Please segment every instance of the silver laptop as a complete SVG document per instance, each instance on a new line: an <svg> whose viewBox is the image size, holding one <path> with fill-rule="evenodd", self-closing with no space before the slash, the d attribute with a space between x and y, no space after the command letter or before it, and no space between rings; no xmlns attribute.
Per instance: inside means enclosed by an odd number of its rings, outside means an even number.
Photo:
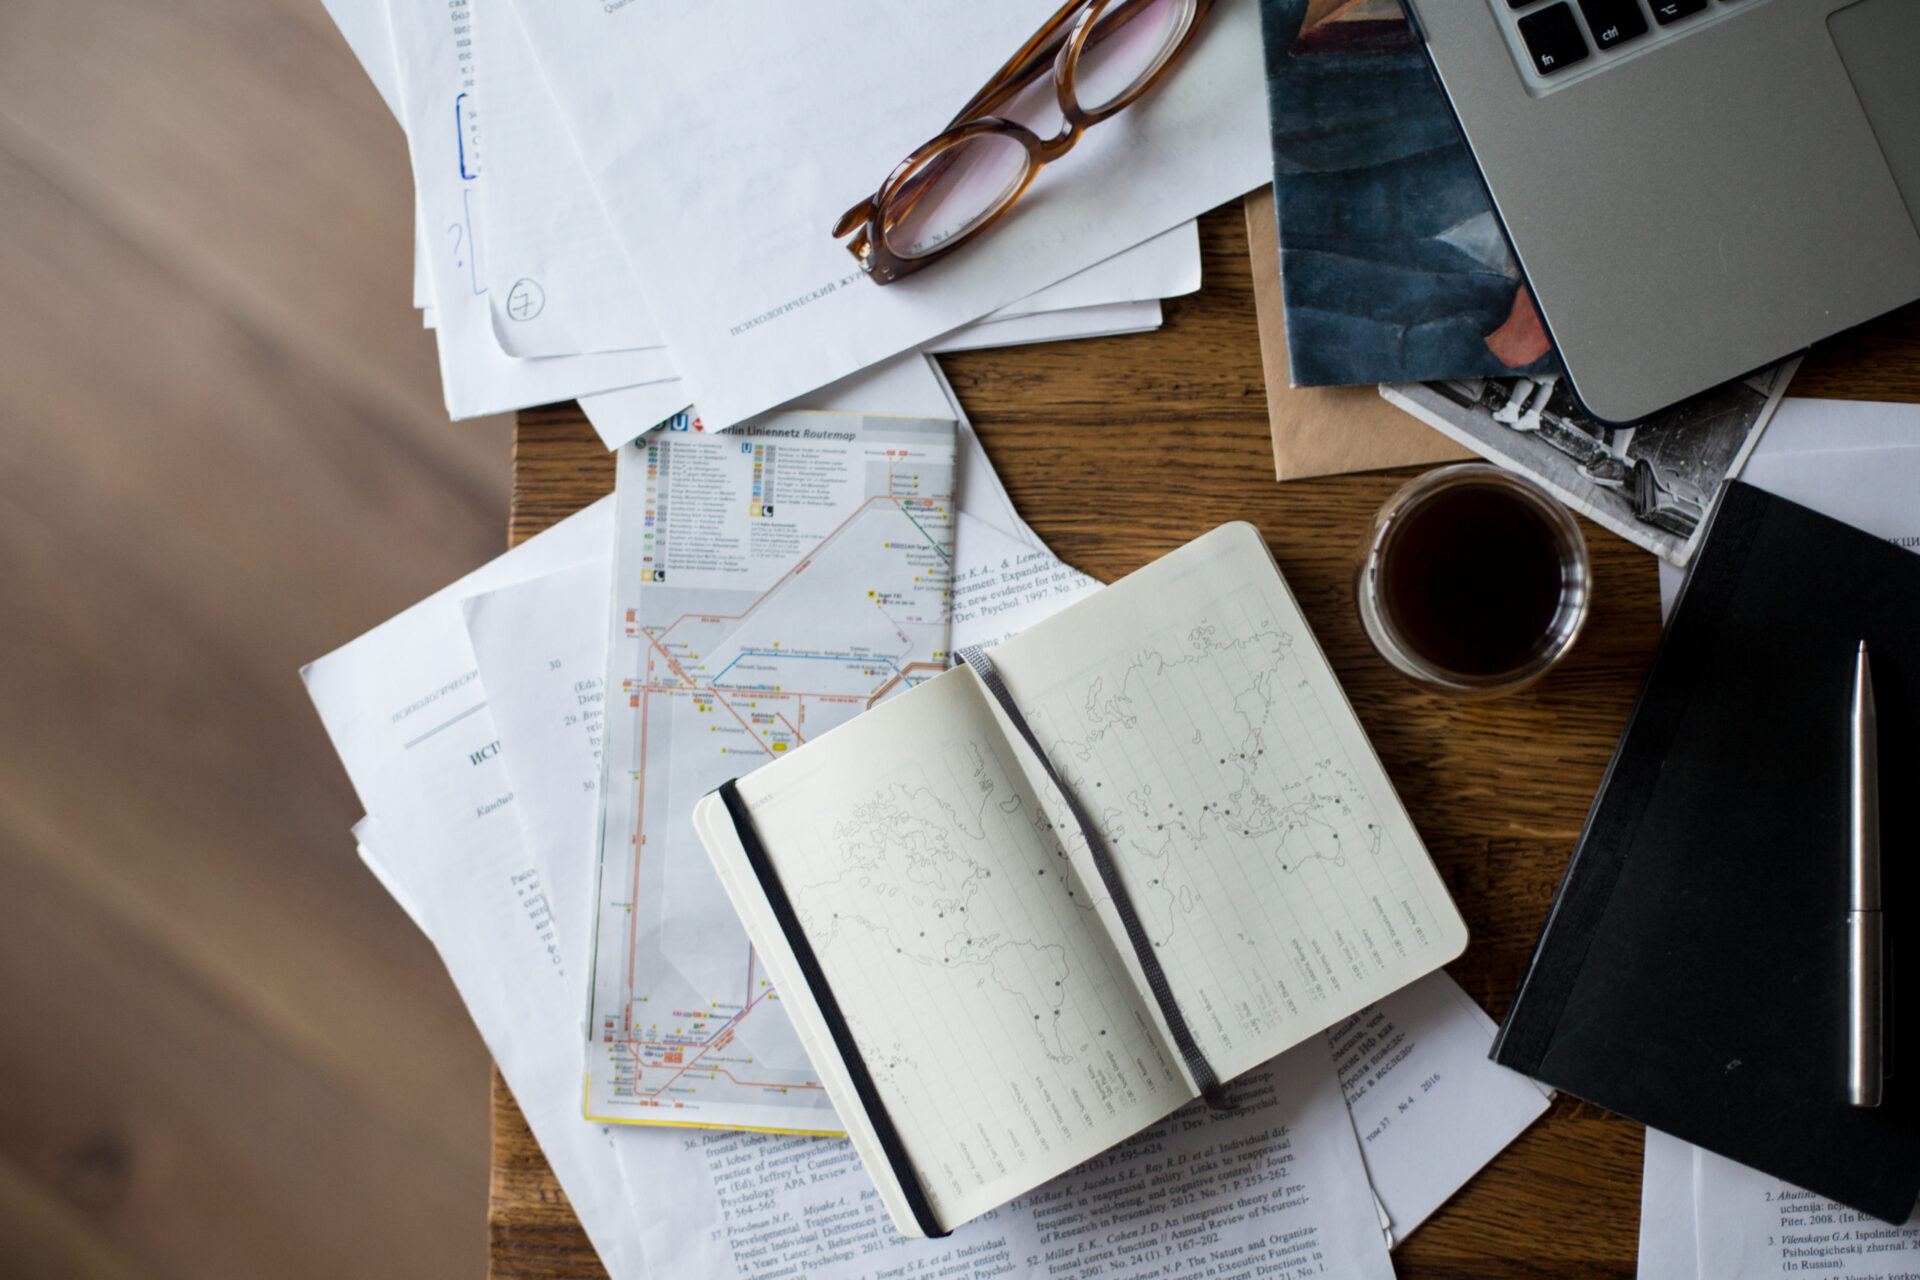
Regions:
<svg viewBox="0 0 1920 1280"><path fill-rule="evenodd" d="M1628 422L1805 348L1811 343L1920 297L1920 0L1407 0L1576 390L1593 414Z"/></svg>

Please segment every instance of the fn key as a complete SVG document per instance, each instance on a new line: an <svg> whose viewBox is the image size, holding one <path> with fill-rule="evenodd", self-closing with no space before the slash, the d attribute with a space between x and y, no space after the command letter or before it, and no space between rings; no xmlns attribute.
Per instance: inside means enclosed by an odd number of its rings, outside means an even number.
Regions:
<svg viewBox="0 0 1920 1280"><path fill-rule="evenodd" d="M1570 5L1563 0L1548 8L1520 18L1517 25L1536 68L1542 75L1550 75L1587 57L1588 51Z"/></svg>

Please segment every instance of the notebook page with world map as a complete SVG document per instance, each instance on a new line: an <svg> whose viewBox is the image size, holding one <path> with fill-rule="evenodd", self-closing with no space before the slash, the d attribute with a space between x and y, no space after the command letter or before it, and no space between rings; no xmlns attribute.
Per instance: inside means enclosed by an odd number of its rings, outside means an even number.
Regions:
<svg viewBox="0 0 1920 1280"><path fill-rule="evenodd" d="M999 672L1055 767L1098 823L1187 1021L1216 1072L1228 1079L1458 955L1467 941L1463 922L1259 534L1250 524L1220 527L992 651Z"/></svg>
<svg viewBox="0 0 1920 1280"><path fill-rule="evenodd" d="M1031 753L971 668L955 668L736 782L766 867L757 873L719 796L703 801L695 820L733 903L783 993L798 1032L902 1232L921 1234L880 1131L896 1131L906 1168L940 1224L960 1224L1096 1154L1193 1098L1195 1090L1076 824ZM1256 531L1228 524L993 649L990 656L1047 755L1102 836L1187 1024L1218 1075L1229 1080L1460 954L1466 929ZM858 1061L837 1049L829 1008L844 1022ZM803 980L802 952L816 961L824 993ZM862 1104L856 1078L866 1076L883 1116ZM785 929L771 894L791 905Z"/></svg>

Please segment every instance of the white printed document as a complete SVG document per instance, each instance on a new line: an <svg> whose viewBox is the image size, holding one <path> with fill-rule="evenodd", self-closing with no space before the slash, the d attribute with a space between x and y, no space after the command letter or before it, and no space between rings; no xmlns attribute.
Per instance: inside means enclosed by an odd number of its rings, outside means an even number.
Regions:
<svg viewBox="0 0 1920 1280"><path fill-rule="evenodd" d="M1920 446L1920 403L1863 401L1790 396L1784 399L1753 455L1823 452L1829 450Z"/></svg>
<svg viewBox="0 0 1920 1280"><path fill-rule="evenodd" d="M952 608L952 649L975 645L992 646L1011 638L1027 627L1100 589L1101 583L1058 560L1051 552L1024 542L962 511L958 520Z"/></svg>
<svg viewBox="0 0 1920 1280"><path fill-rule="evenodd" d="M1077 310L1128 302L1153 302L1197 292L1201 283L1201 263L1197 222L1191 219L1081 271L993 311L975 324L982 326L1022 316L1051 311Z"/></svg>
<svg viewBox="0 0 1920 1280"><path fill-rule="evenodd" d="M450 7L421 0L389 0L398 88L425 231L444 393L450 415L458 419L671 379L676 371L664 350L564 356L541 360L515 360L501 350L492 332L481 208L483 127L476 75L478 60L470 9L464 2ZM669 388L655 393L659 401L636 407L636 433L665 418L686 402Z"/></svg>
<svg viewBox="0 0 1920 1280"><path fill-rule="evenodd" d="M617 479L618 521L607 686L610 695L587 1059L587 1115L609 1121L840 1132L840 1122L690 828L689 816L698 797L946 668L956 465L954 421L785 411L723 435L671 428L620 450Z"/></svg>
<svg viewBox="0 0 1920 1280"><path fill-rule="evenodd" d="M937 1239L907 1239L895 1234L852 1149L845 1141L733 1133L659 1134L651 1171L658 1200L641 1227L648 1264L657 1274L733 1278L799 1274L811 1280L987 1280L1001 1275L1049 1280L1111 1275L1132 1280L1273 1280L1323 1276L1349 1280L1390 1280L1393 1274L1356 1145L1324 1046L1316 1039L1249 1074L1232 1089L1239 1109L1216 1115L1195 1104L1048 1184Z"/></svg>
<svg viewBox="0 0 1920 1280"><path fill-rule="evenodd" d="M1655 1130L1647 1131L1639 1244L1639 1280L1780 1280L1792 1276L1816 1275L1841 1280L1891 1280L1920 1273L1920 1213L1896 1227Z"/></svg>
<svg viewBox="0 0 1920 1280"><path fill-rule="evenodd" d="M576 1095L554 1083L578 1079L577 1017L567 1001L550 900L541 869L524 845L497 733L475 667L461 612L461 597L590 560L611 537L612 503L603 500L307 667L303 674L309 694L370 817L359 836L404 904L429 933L592 1240L616 1280L644 1280L634 1243L617 1228L630 1214L625 1180L605 1133L580 1121Z"/></svg>
<svg viewBox="0 0 1920 1280"><path fill-rule="evenodd" d="M1893 1226L1697 1147L1692 1150L1696 1247L1699 1280L1769 1280L1773 1277L1814 1274L1842 1280L1879 1280L1920 1271L1920 1215L1909 1219L1905 1226Z"/></svg>
<svg viewBox="0 0 1920 1280"><path fill-rule="evenodd" d="M1905 446L1754 456L1741 477L1759 488L1822 512L1910 550L1920 551L1920 443Z"/></svg>
<svg viewBox="0 0 1920 1280"><path fill-rule="evenodd" d="M1636 1280L1696 1280L1698 1270L1693 1177L1693 1146L1658 1130L1648 1129L1645 1133Z"/></svg>
<svg viewBox="0 0 1920 1280"><path fill-rule="evenodd" d="M480 51L478 81L486 103L486 180L480 188L488 238L487 295L494 336L507 355L525 358L663 346L663 341L559 115L509 0L467 0Z"/></svg>
<svg viewBox="0 0 1920 1280"><path fill-rule="evenodd" d="M659 346L663 343L636 278L563 121L509 0L468 0L480 52L478 80L486 105L486 181L480 184L487 237L488 296L495 336L505 353L522 358ZM1157 300L1192 293L1200 286L1201 267L1197 225L1190 220L997 310L977 324L936 340L929 349L947 351L1147 330L1161 323ZM1050 318L1014 327L1003 322L1044 314Z"/></svg>
<svg viewBox="0 0 1920 1280"><path fill-rule="evenodd" d="M594 887L593 874L605 715L605 660L611 560L609 547L591 560L528 581L469 596L462 602L467 632L502 745L501 754L516 799L515 810L524 843L550 892L560 962L568 983L567 1011L583 1029Z"/></svg>
<svg viewBox="0 0 1920 1280"><path fill-rule="evenodd" d="M1488 1058L1496 1025L1444 970L1414 981L1328 1031L1328 1038L1374 1189L1390 1219L1389 1231L1396 1242L1404 1239L1548 1108L1551 1092Z"/></svg>
<svg viewBox="0 0 1920 1280"><path fill-rule="evenodd" d="M1738 476L1741 480L1920 553L1920 405L1790 398L1784 400ZM1659 576L1663 617L1670 613L1685 573L1662 561Z"/></svg>
<svg viewBox="0 0 1920 1280"><path fill-rule="evenodd" d="M457 31L418 23L418 8L399 19L415 35L417 73L430 79L439 73L433 35L451 34L463 79L448 103L460 105L457 127L433 131L416 152L416 162L435 167L434 196L418 190L413 297L428 330L440 330L432 265L438 258L457 321L438 339L448 408L456 416L575 397L609 448L615 448L688 406L689 396L656 349L638 366L606 360L570 361L566 356L660 343L642 295L520 33L517 17L498 0L482 0L482 10L456 5ZM1157 299L1194 291L1200 276L1197 228L1189 221L936 340L930 347L952 350L1144 331L1161 323ZM396 66L395 29L387 0L326 0L328 11L404 130L408 113ZM480 95L489 95L486 151L493 180L482 182ZM442 226L438 215L450 208L455 173L459 175L458 217ZM593 390L633 377L645 381L606 392ZM475 301L484 302L488 324L476 323Z"/></svg>
<svg viewBox="0 0 1920 1280"><path fill-rule="evenodd" d="M1158 329L1164 317L1158 300L1111 303L1057 311L1047 310L1003 319L993 316L969 324L924 345L923 350L937 354L1081 338L1125 335Z"/></svg>
<svg viewBox="0 0 1920 1280"><path fill-rule="evenodd" d="M945 0L908 6L861 0L821 12L772 0L742 0L728 5L516 5L522 24L689 389L711 427L724 427L887 356L925 343L1110 257L1271 179L1260 27L1255 0L1221 0L1177 66L1143 99L1085 135L1071 153L1047 167L1015 211L964 251L894 286L875 287L830 232L843 211L868 196L908 153L932 137L1056 8L1043 0Z"/></svg>

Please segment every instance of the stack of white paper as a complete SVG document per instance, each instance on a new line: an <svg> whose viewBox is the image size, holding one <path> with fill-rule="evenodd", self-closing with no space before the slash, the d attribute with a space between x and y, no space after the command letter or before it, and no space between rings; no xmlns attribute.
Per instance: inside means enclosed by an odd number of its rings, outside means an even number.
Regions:
<svg viewBox="0 0 1920 1280"><path fill-rule="evenodd" d="M1201 265L1195 214L1267 181L1269 166L1257 13L1253 0L1222 0L1178 66L1150 93L1047 169L1018 208L981 240L912 279L884 289L866 281L830 230L840 211L871 193L897 162L930 137L1054 8L1026 0L896 6L865 0L826 13L767 0L725 6L533 5L507 0L325 0L325 4L408 136L417 206L414 299L437 338L446 406L457 419L575 397L610 448L696 404L708 428L721 429L909 350L944 351L1156 329L1162 300L1198 289ZM884 32L885 57L856 31Z"/></svg>
<svg viewBox="0 0 1920 1280"><path fill-rule="evenodd" d="M361 857L436 945L600 1257L619 1280L689 1265L716 1276L753 1276L801 1262L838 1280L876 1280L894 1274L1034 1274L1099 1265L1114 1274L1149 1276L1203 1261L1223 1278L1303 1272L1388 1278L1387 1251L1547 1108L1545 1093L1486 1059L1494 1025L1443 972L1432 974L1240 1082L1247 1105L1229 1117L1186 1111L1079 1170L941 1240L901 1241L844 1139L592 1122L582 1115L603 745L619 723L609 704L613 500L586 509L308 668L305 680L369 814L356 829ZM994 643L1098 588L1059 562L1020 519L931 359L912 355L813 398L818 408L955 420L954 641Z"/></svg>

